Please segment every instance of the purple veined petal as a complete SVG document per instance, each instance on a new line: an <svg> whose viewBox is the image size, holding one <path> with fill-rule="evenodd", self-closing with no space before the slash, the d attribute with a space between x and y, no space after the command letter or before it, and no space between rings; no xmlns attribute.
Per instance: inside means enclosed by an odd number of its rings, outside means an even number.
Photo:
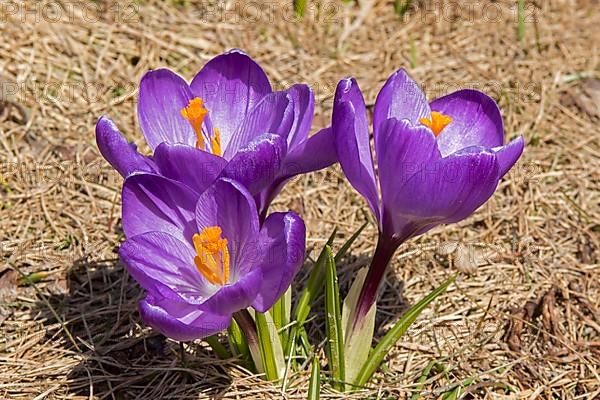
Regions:
<svg viewBox="0 0 600 400"><path fill-rule="evenodd" d="M119 249L119 254L130 275L150 294L162 297L166 297L174 301L183 301L194 304L201 304L216 291L215 287L209 283L197 269L194 262L195 252L191 244L183 242L165 232L150 232L127 239Z"/></svg>
<svg viewBox="0 0 600 400"><path fill-rule="evenodd" d="M248 113L238 128L233 134L223 153L225 159L230 160L238 151L246 146L254 139L262 134L267 133L278 134L287 140L288 135L294 121L294 108L290 96L285 92L274 92L263 97L254 109Z"/></svg>
<svg viewBox="0 0 600 400"><path fill-rule="evenodd" d="M154 174L135 174L129 176L124 183L122 193L122 222L124 231L127 238L149 232L159 231L168 233L181 241L191 243L191 239L196 230L195 217L195 206L199 195L182 183Z"/></svg>
<svg viewBox="0 0 600 400"><path fill-rule="evenodd" d="M402 190L404 184L416 173L441 158L434 135L426 126L412 124L409 120L397 120L392 118L382 122L379 126L379 139L376 145L376 153L382 198L382 216L384 231L401 235L403 227L393 226L393 218L388 218L388 205L392 204L397 196L412 196L409 192L398 193Z"/></svg>
<svg viewBox="0 0 600 400"><path fill-rule="evenodd" d="M144 322L162 334L174 340L183 341L189 341L206 337L222 331L228 328L231 322L231 315L220 315L208 313L200 310L197 305L193 305L183 302L175 302L171 300L157 297L148 294L139 304L139 312Z"/></svg>
<svg viewBox="0 0 600 400"><path fill-rule="evenodd" d="M260 289L252 305L258 312L267 312L273 305L287 290L303 263L305 252L306 229L303 221L300 217L292 212L287 213L273 213L267 217L262 227L259 239L263 257L260 264L263 276Z"/></svg>
<svg viewBox="0 0 600 400"><path fill-rule="evenodd" d="M377 141L378 130L380 124L389 118L394 118L399 120L406 119L410 120L414 124L418 124L420 118L430 118L430 108L424 93L418 85L408 74L402 67L392 74L388 79L377 96L374 108L373 117L373 122L375 141Z"/></svg>
<svg viewBox="0 0 600 400"><path fill-rule="evenodd" d="M287 182L293 178L289 177L277 177L272 183L254 196L259 217L260 222L264 221L268 214L268 210L272 202L281 191L284 187Z"/></svg>
<svg viewBox="0 0 600 400"><path fill-rule="evenodd" d="M356 81L352 78L348 78L339 82L335 94L332 119L332 126L337 154L344 173L352 185L367 201L378 221L380 217L380 205L376 179L370 145L367 116L364 100Z"/></svg>
<svg viewBox="0 0 600 400"><path fill-rule="evenodd" d="M194 146L196 141L196 135L190 123L181 114L181 110L188 105L190 100L195 98L185 80L175 73L167 69L158 69L146 73L141 80L138 98L138 116L141 129L149 146L154 151L161 142L174 143L181 143Z"/></svg>
<svg viewBox="0 0 600 400"><path fill-rule="evenodd" d="M223 171L223 176L233 179L245 186L252 195L256 194L273 182L279 172L287 150L287 144L285 138L279 135L273 134L264 134L252 140L245 148L238 151L227 165Z"/></svg>
<svg viewBox="0 0 600 400"><path fill-rule="evenodd" d="M241 184L228 178L220 178L200 196L196 205L196 220L198 233L206 228L217 226L222 229L222 237L226 239L230 258L230 276L229 281L233 283L247 274L255 267L256 261L259 256L258 251L257 238L259 231L258 215L255 203L250 194Z"/></svg>
<svg viewBox="0 0 600 400"><path fill-rule="evenodd" d="M201 309L211 313L222 314L230 314L250 306L256 297L261 286L262 276L262 272L259 268L255 268L240 276L237 280L221 287L201 305Z"/></svg>
<svg viewBox="0 0 600 400"><path fill-rule="evenodd" d="M414 175L398 190L396 195L387 207L392 215L398 227L409 221L416 227L422 228L427 226L432 227L437 224L457 222L467 217L479 207L493 194L499 179L499 166L494 153L482 148L471 148L441 159L426 166ZM423 229L415 231L422 233Z"/></svg>
<svg viewBox="0 0 600 400"><path fill-rule="evenodd" d="M520 157L524 149L524 140L523 136L519 136L506 145L496 148L492 149L496 154L498 160L499 168L499 174L502 178L514 165Z"/></svg>
<svg viewBox="0 0 600 400"><path fill-rule="evenodd" d="M495 101L485 94L476 90L467 89L458 91L437 99L431 103L431 110L450 116L453 120L442 130L437 139L440 150L444 157L462 149L472 146L488 147L490 148L500 146L504 143L504 132L503 123L500 111Z"/></svg>
<svg viewBox="0 0 600 400"><path fill-rule="evenodd" d="M297 84L284 91L290 95L292 101L294 112L294 121L288 136L288 148L291 150L296 148L297 146L306 141L310 130L314 112L314 94L311 88L305 84Z"/></svg>
<svg viewBox="0 0 600 400"><path fill-rule="evenodd" d="M210 60L194 78L190 85L194 95L203 99L208 110L213 126L219 129L221 136L221 145L223 149L227 148L232 136L252 109L258 104L261 99L272 91L268 78L260 66L240 49L233 49Z"/></svg>
<svg viewBox="0 0 600 400"><path fill-rule="evenodd" d="M195 191L198 195L206 190L215 180L221 173L227 162L222 158L213 154L187 145L163 143L157 147L154 156L155 161L160 174L175 181L183 183Z"/></svg>
<svg viewBox="0 0 600 400"><path fill-rule="evenodd" d="M102 116L98 121L96 127L96 141L99 149L104 158L125 178L133 172L155 172L155 166L152 159L141 154L137 150L135 144L127 142L111 119L106 116Z"/></svg>
<svg viewBox="0 0 600 400"><path fill-rule="evenodd" d="M321 130L307 139L305 142L295 147L292 152L287 154L278 175L269 186L263 189L256 197L257 205L260 215L265 214L270 204L283 188L288 181L294 176L322 169L327 167L337 162L337 154L332 129L329 127Z"/></svg>
<svg viewBox="0 0 600 400"><path fill-rule="evenodd" d="M287 155L282 170L282 175L289 177L318 170L329 167L338 161L333 132L330 126L321 130L307 139L304 144L290 150Z"/></svg>

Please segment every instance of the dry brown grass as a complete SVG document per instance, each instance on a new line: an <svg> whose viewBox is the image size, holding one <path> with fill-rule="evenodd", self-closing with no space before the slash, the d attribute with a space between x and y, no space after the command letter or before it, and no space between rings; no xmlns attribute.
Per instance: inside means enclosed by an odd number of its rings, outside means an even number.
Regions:
<svg viewBox="0 0 600 400"><path fill-rule="evenodd" d="M187 347L186 364L180 362L177 343L166 341L142 325L135 307L141 291L117 263L116 250L121 240L119 178L101 158L94 144L94 125L98 115L109 113L131 140L142 143L135 115L136 84L145 70L167 65L189 78L213 55L233 46L243 48L260 61L278 88L302 80L316 88L318 127L328 122L333 89L340 77L355 75L371 104L387 75L404 65L433 98L460 87L479 87L498 99L505 118L507 139L523 133L528 141L523 158L484 207L463 223L437 229L403 246L388 276L378 315L379 338L408 304L413 303L454 272L461 271L457 283L421 316L388 358L384 372L379 372L369 388L353 398L408 398L427 363L437 363L421 389L426 398L437 398L469 377L478 378L465 397L492 399L594 399L600 397L599 255L600 251L600 104L593 101L592 84L582 78L600 78L600 6L596 0L527 1L526 36L521 44L516 37L515 1L468 3L422 1L401 20L393 14L391 2L361 1L359 5L327 0L317 13L313 3L306 19L293 19L288 2L207 2L146 0L137 2L0 2L0 84L0 160L3 168L0 185L0 241L3 261L0 270L0 398L23 399L62 398L154 399L163 398L305 398L308 372L292 376L287 393L230 363L217 360L201 341ZM338 167L296 179L277 200L275 207L301 210L309 228L308 246L320 247L335 225L340 229L339 244L364 221L362 199L347 185ZM374 246L375 230L372 224L362 235L351 255L340 267L342 286L346 289L354 271L366 264ZM40 274L35 284L20 283L17 271ZM325 388L323 398L346 398ZM311 332L319 334L319 324L315 321Z"/></svg>

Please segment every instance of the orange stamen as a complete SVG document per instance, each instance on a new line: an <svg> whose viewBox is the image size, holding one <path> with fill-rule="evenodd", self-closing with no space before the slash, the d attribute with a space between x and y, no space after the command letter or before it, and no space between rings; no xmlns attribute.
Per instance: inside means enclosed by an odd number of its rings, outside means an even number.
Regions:
<svg viewBox="0 0 600 400"><path fill-rule="evenodd" d="M222 156L221 145L221 140L219 131L215 126L214 131L214 135L211 139L211 145L213 155Z"/></svg>
<svg viewBox="0 0 600 400"><path fill-rule="evenodd" d="M431 114L431 119L425 118L421 118L419 121L420 123L429 127L432 131L436 137L437 137L446 126L451 123L453 119L449 116L438 112L433 111Z"/></svg>
<svg viewBox="0 0 600 400"><path fill-rule="evenodd" d="M197 136L196 147L202 150L205 150L204 140L201 129L204 119L209 111L204 107L204 101L200 98L197 97L191 100L190 100L187 106L180 110L181 115L189 121L193 128Z"/></svg>
<svg viewBox="0 0 600 400"><path fill-rule="evenodd" d="M199 272L212 284L217 284L222 286L228 283L229 277L230 259L227 244L227 239L221 237L222 233L222 229L218 226L206 227L199 234L194 234L192 240L197 254L194 258L194 262Z"/></svg>
<svg viewBox="0 0 600 400"><path fill-rule="evenodd" d="M205 151L206 147L204 137L202 133L202 125L207 114L208 110L204 106L204 101L200 98L197 97L191 100L190 100L187 106L180 110L182 116L188 120L192 126L197 137L196 143L196 147L201 150ZM222 157L221 140L219 131L215 126L214 130L214 134L211 138L211 150L212 154Z"/></svg>

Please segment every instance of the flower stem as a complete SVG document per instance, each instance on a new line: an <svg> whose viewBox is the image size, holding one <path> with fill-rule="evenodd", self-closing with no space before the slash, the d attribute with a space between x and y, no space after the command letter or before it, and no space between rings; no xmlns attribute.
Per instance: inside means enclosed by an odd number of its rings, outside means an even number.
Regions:
<svg viewBox="0 0 600 400"><path fill-rule="evenodd" d="M248 310L244 309L233 314L233 318L234 318L245 337L252 360L256 368L257 372L261 373L264 372L261 357L259 340L256 325Z"/></svg>
<svg viewBox="0 0 600 400"><path fill-rule="evenodd" d="M252 341L252 343L258 343L258 337L255 323L253 319L248 310L244 309L234 313L233 317L244 334L249 345Z"/></svg>
<svg viewBox="0 0 600 400"><path fill-rule="evenodd" d="M395 240L391 237L380 233L379 236L376 249L373 257L363 286L360 293L354 320L352 326L357 326L357 323L365 317L372 305L376 302L379 288L383 279L387 267L394 253L402 241Z"/></svg>

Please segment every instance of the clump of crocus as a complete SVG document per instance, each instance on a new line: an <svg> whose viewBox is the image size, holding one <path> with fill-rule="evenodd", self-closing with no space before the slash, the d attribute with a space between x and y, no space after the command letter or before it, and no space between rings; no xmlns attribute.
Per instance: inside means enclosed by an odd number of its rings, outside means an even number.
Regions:
<svg viewBox="0 0 600 400"><path fill-rule="evenodd" d="M175 340L190 340L205 337L226 329L231 321L232 314L249 307L266 313L287 289L303 262L305 247L305 223L293 212L270 214L260 227L255 201L247 190L237 182L227 178L219 178L200 194L181 183L163 176L147 173L135 173L126 178L123 189L123 228L127 239L120 248L119 254L128 271L147 293L139 305L140 313L145 322L163 334Z"/></svg>
<svg viewBox="0 0 600 400"><path fill-rule="evenodd" d="M287 181L296 175L327 167L337 160L330 127L325 129L308 138L314 111L314 95L310 87L300 83L282 91L273 91L265 73L257 63L240 50L231 50L210 60L194 78L190 84L169 69L159 69L146 73L141 81L138 102L138 116L142 133L154 154L151 158L139 154L134 146L126 141L112 121L106 116L101 117L96 128L98 147L105 158L125 177L134 172L153 172L179 181L201 192L204 188L195 186L198 175L231 177L246 186L253 196L262 219L266 217L268 207Z"/></svg>
<svg viewBox="0 0 600 400"><path fill-rule="evenodd" d="M368 122L364 99L355 80L351 78L340 81L335 94L332 124L339 161L348 180L366 200L378 222L379 232L377 247L358 301L355 323L363 317L375 302L378 290L389 261L400 244L412 237L420 235L440 224L457 222L469 216L493 194L500 180L517 161L524 148L523 137L518 137L505 146L503 123L496 101L476 90L461 90L428 102L422 90L401 68L388 79L376 99L373 116L373 133L377 167L376 175L370 144Z"/></svg>

